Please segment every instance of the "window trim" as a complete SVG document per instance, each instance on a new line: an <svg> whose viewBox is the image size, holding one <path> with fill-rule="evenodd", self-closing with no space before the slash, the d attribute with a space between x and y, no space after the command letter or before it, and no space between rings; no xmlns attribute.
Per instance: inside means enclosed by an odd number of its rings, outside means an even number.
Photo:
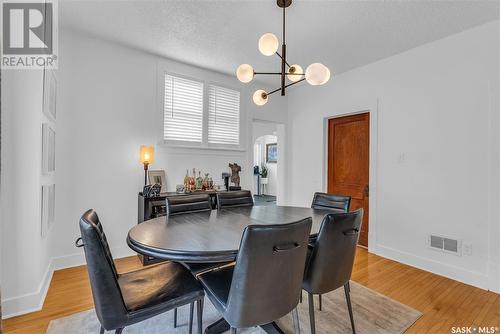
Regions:
<svg viewBox="0 0 500 334"><path fill-rule="evenodd" d="M242 91L241 87L236 87L226 83L222 83L209 79L200 79L189 75L181 74L177 72L167 70L165 66L160 65L158 72L158 94L157 98L161 112L161 138L158 145L169 148L190 149L237 151L241 152L245 151L243 130L244 114L242 107ZM202 128L202 142L197 142L174 140L166 140L164 137L164 126L165 108L164 110L165 79L165 75L169 75L185 79L199 82L203 84L203 105ZM209 86L213 85L240 92L239 111L239 122L238 126L239 144L214 144L208 143L208 118Z"/></svg>

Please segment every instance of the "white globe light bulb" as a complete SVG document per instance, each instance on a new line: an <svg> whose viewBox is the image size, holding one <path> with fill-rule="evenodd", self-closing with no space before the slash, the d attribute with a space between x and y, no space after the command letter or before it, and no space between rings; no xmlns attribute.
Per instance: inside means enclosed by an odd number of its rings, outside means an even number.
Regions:
<svg viewBox="0 0 500 334"><path fill-rule="evenodd" d="M279 43L278 39L274 34L270 33L265 33L265 34L261 36L258 42L258 46L259 50L263 55L267 56L271 56L275 54L278 49L279 45Z"/></svg>
<svg viewBox="0 0 500 334"><path fill-rule="evenodd" d="M253 81L252 80L254 76L254 70L252 66L248 64L242 64L237 68L236 73L238 80L244 83L249 83L247 82Z"/></svg>
<svg viewBox="0 0 500 334"><path fill-rule="evenodd" d="M329 81L330 75L330 71L327 67L320 63L313 63L307 67L305 74L306 81L310 84L313 85L322 85Z"/></svg>
<svg viewBox="0 0 500 334"><path fill-rule="evenodd" d="M302 68L300 65L294 64L295 65L291 65L288 72L293 74L288 74L287 77L290 81L295 82L301 79L304 73ZM298 74L302 74L302 75L298 75Z"/></svg>
<svg viewBox="0 0 500 334"><path fill-rule="evenodd" d="M263 90L258 90L254 92L253 96L253 100L256 105L261 106L265 105L266 104L268 100L268 96L266 92Z"/></svg>

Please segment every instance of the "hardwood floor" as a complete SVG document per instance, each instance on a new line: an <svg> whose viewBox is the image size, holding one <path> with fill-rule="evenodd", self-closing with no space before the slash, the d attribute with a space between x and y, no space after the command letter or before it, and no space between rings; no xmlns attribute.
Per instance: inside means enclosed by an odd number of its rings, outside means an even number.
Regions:
<svg viewBox="0 0 500 334"><path fill-rule="evenodd" d="M353 280L365 286L423 312L423 315L406 333L451 333L451 326L477 326L500 327L500 295L486 291L411 267L369 253L364 249L358 248L353 274ZM92 298L86 270L84 266L55 271L43 309L39 312L4 320L4 334L44 334L48 325L51 320L89 309L93 307ZM130 257L116 260L116 264L119 272L126 272L142 267L137 257Z"/></svg>

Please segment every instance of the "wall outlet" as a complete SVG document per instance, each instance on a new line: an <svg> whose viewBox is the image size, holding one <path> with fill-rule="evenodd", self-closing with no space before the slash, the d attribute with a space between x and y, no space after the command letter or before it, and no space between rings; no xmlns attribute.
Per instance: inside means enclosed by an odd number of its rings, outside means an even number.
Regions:
<svg viewBox="0 0 500 334"><path fill-rule="evenodd" d="M473 255L472 254L472 244L468 243L464 243L463 246L463 254L469 256Z"/></svg>

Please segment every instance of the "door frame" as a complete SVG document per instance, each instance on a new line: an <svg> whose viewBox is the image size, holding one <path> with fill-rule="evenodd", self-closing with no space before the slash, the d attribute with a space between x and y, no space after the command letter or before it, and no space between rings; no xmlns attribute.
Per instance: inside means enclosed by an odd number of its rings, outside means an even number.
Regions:
<svg viewBox="0 0 500 334"><path fill-rule="evenodd" d="M255 123L271 124L275 125L276 129L277 142L279 151L278 152L277 172L278 176L277 182L276 205L284 205L286 202L286 182L288 170L287 163L288 163L287 156L288 149L287 148L287 131L286 124L282 122L264 119L252 118L249 121L250 127L247 136L247 152L251 152L247 156L247 166L249 166L247 176L249 180L253 180L254 177L253 172L253 160L254 140L253 136L254 126Z"/></svg>
<svg viewBox="0 0 500 334"><path fill-rule="evenodd" d="M370 191L369 200L369 219L368 248L369 252L377 253L378 218L377 209L378 188L377 183L378 175L377 171L378 155L379 150L378 145L378 121L379 101L377 100L370 103L366 103L359 105L354 105L341 108L334 108L333 113L323 118L323 170L322 174L323 178L322 183L323 187L323 191L327 192L328 186L328 123L330 119L360 114L365 113L369 113L369 147L369 187Z"/></svg>

